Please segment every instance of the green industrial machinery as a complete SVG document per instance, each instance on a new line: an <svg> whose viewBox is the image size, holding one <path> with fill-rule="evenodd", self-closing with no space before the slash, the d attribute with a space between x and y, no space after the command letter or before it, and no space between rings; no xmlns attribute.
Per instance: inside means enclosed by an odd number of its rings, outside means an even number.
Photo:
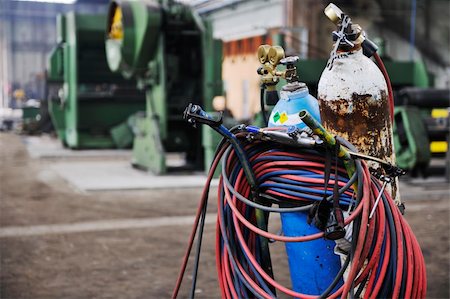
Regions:
<svg viewBox="0 0 450 299"><path fill-rule="evenodd" d="M59 15L57 19L57 45L50 55L47 76L49 109L54 126L59 138L66 146L77 149L86 148L112 148L118 146L117 141L112 138L111 130L127 120L129 116L145 108L145 95L132 84L117 74L111 72L107 64L104 42L106 15L82 15L71 12L63 15Z"/></svg>
<svg viewBox="0 0 450 299"><path fill-rule="evenodd" d="M25 133L29 134L33 134L38 131L38 125L41 117L40 112L41 108L40 110L39 102L31 104L25 103L24 107L22 107L22 132Z"/></svg>
<svg viewBox="0 0 450 299"><path fill-rule="evenodd" d="M422 88L413 88L409 87L398 91L396 98L396 104L394 118L394 140L398 165L403 168L411 171L413 175L423 174L426 177L431 157L446 157L446 175L448 180L450 161L448 142L450 141L450 125L449 121L450 101L450 90L446 89Z"/></svg>
<svg viewBox="0 0 450 299"><path fill-rule="evenodd" d="M398 165L401 165L401 168L411 170L427 169L431 155L429 148L430 141L429 141L425 125L421 120L422 119L420 111L416 106L401 106L395 108L394 115L394 146L396 150L396 160Z"/></svg>
<svg viewBox="0 0 450 299"><path fill-rule="evenodd" d="M221 68L222 60L222 42L212 39L212 31L210 23L202 19L188 6L172 1L151 1L126 0L110 2L105 43L109 68L115 72L119 72L126 78L133 78L146 95L146 104L145 115L137 118L133 152L133 164L137 167L147 169L158 174L167 172L166 152L184 152L189 166L200 170L203 166L203 153L201 132L186 125L182 117L185 108L190 101L201 105L211 112L213 96L222 94Z"/></svg>

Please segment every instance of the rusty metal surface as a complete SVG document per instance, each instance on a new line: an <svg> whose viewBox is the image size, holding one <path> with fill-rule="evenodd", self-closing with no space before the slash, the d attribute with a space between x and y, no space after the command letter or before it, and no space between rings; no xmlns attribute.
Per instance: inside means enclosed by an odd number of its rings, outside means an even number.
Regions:
<svg viewBox="0 0 450 299"><path fill-rule="evenodd" d="M334 67L330 70L326 68L323 72L318 87L318 97L322 124L327 130L348 140L357 147L360 152L395 164L395 153L393 149L393 134L389 111L389 107L386 82L381 72L372 60L364 56L361 50L344 52L335 59ZM389 188L392 192L393 197L397 204L401 204L396 179ZM384 174L379 164L375 162L368 162L369 167L374 171L380 174Z"/></svg>
<svg viewBox="0 0 450 299"><path fill-rule="evenodd" d="M380 90L381 99L375 100L373 96L369 94L359 94L353 93L350 99L323 100L319 97L319 102L321 109L321 117L323 126L331 133L342 137L346 139L356 146L360 152L392 163L396 162L393 150L393 135L388 106L388 96L384 90ZM378 163L369 161L368 164L371 170L381 174L385 174ZM395 199L397 196L397 183L394 181L391 185L390 189Z"/></svg>
<svg viewBox="0 0 450 299"><path fill-rule="evenodd" d="M388 112L388 99L385 91L380 91L382 96L380 100L374 100L372 96L368 94L361 95L353 93L350 99L323 100L319 98L319 102L321 109L321 115L322 123L326 129L347 139L359 149L362 153L390 161L392 153L392 126Z"/></svg>

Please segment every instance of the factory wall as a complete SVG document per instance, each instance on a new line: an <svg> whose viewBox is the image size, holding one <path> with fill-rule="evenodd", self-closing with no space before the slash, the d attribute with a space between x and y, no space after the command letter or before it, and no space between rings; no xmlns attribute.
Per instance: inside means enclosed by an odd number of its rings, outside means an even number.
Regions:
<svg viewBox="0 0 450 299"><path fill-rule="evenodd" d="M49 3L2 0L0 4L0 56L0 85L1 89L0 98L0 107L14 107L18 105L13 96L14 90L24 89L26 99L32 98L40 100L45 97L45 71L49 53L56 44L56 18L57 14L74 10L81 12L94 14L106 11L106 3L96 1L82 2L78 4L70 5Z"/></svg>
<svg viewBox="0 0 450 299"><path fill-rule="evenodd" d="M225 83L225 88L227 103L227 107L232 113L234 117L240 120L250 119L255 113L259 111L259 85L260 87L259 78L256 71L260 65L256 53L260 44L271 44L272 42L270 35L262 35L233 41L225 42L223 47L224 51L224 56L222 68L222 73Z"/></svg>

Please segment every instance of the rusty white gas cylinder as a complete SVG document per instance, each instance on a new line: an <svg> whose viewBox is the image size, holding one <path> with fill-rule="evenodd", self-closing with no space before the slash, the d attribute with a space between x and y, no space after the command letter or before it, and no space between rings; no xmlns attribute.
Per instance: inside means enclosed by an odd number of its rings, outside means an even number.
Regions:
<svg viewBox="0 0 450 299"><path fill-rule="evenodd" d="M318 86L318 97L322 124L331 133L343 137L355 145L360 152L395 164L395 154L393 146L393 131L390 117L387 84L381 72L372 60L364 56L360 46L357 50L339 51L330 69L327 65L321 76ZM392 193L395 202L400 203L397 188L397 183L395 179L388 188ZM379 164L374 162L368 162L370 169L382 175L383 171Z"/></svg>

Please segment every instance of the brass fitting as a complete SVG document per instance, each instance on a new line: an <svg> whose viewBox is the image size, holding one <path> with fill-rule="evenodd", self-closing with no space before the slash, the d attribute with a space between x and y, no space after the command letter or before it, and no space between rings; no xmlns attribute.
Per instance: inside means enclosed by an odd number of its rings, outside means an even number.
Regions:
<svg viewBox="0 0 450 299"><path fill-rule="evenodd" d="M342 19L343 11L333 3L331 3L325 8L324 12L327 17L335 24L337 25Z"/></svg>
<svg viewBox="0 0 450 299"><path fill-rule="evenodd" d="M284 58L285 57L285 53L283 48L279 46L273 46L269 49L268 54L268 59L270 63L271 64L275 67L279 64L280 60Z"/></svg>
<svg viewBox="0 0 450 299"><path fill-rule="evenodd" d="M279 46L261 45L258 49L257 55L261 65L256 72L261 76L261 84L266 86L268 91L276 90L276 85L279 81L279 77L285 78L285 71L278 71L277 67L280 62L285 56L284 49Z"/></svg>
<svg viewBox="0 0 450 299"><path fill-rule="evenodd" d="M338 31L333 32L334 38L338 41L340 50L348 51L349 49L355 50L360 48L365 39L365 34L360 25L356 24L353 24L349 16L344 13L339 7L332 3L331 3L324 9L324 13L329 19L332 22L338 27Z"/></svg>
<svg viewBox="0 0 450 299"><path fill-rule="evenodd" d="M324 10L325 15L338 27L338 30L333 32L334 39L336 42L327 65L331 69L337 50L348 51L357 50L362 47L363 53L366 56L370 58L377 50L378 46L366 37L366 33L362 29L360 25L352 23L350 17L344 13L341 9L331 2Z"/></svg>
<svg viewBox="0 0 450 299"><path fill-rule="evenodd" d="M257 72L261 77L260 81L262 89L266 89L266 105L276 105L279 99L278 93L276 89L276 85L278 84L280 77L285 77L286 71L278 71L277 66L284 57L285 55L283 48L279 46L261 45L258 49L258 58L261 64L257 71Z"/></svg>
<svg viewBox="0 0 450 299"><path fill-rule="evenodd" d="M257 54L258 56L258 58L261 64L266 64L264 63L268 62L268 53L271 47L270 45L263 45L259 46Z"/></svg>

